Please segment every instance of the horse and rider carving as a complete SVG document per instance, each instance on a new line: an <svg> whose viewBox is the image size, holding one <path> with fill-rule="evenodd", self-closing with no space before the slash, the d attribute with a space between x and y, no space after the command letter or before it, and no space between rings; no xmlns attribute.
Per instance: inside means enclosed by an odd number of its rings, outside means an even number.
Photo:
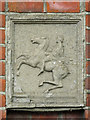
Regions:
<svg viewBox="0 0 90 120"><path fill-rule="evenodd" d="M40 70L37 76L37 77L41 75L45 71L49 73L50 72L52 72L52 82L51 80L47 81L46 80L40 83L39 86L40 87L44 85L46 82L46 84L50 84L54 86L50 88L46 91L48 92L57 88L61 88L63 87L62 83L62 79L63 79L68 76L69 72L68 68L65 64L64 59L64 48L63 44L64 40L63 36L59 36L56 38L56 42L54 48L48 51L49 46L50 42L49 44L49 39L45 37L31 39L31 43L34 45L35 44L37 44L37 48L34 51L33 50L31 55L20 55L17 59L17 73L19 73L21 66L24 64L28 65L34 68L39 68Z"/></svg>

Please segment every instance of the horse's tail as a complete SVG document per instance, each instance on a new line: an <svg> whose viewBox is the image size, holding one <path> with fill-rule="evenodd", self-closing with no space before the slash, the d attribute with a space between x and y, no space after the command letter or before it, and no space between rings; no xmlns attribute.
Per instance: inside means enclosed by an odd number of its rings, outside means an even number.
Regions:
<svg viewBox="0 0 90 120"><path fill-rule="evenodd" d="M67 74L70 74L69 70L65 62L63 61L62 61L58 64L60 65L60 69L61 79L63 79L69 75Z"/></svg>
<svg viewBox="0 0 90 120"><path fill-rule="evenodd" d="M68 76L69 73L70 75L69 68L68 70L67 66L63 66L65 67L64 72L63 76L62 74L62 79L63 79Z"/></svg>

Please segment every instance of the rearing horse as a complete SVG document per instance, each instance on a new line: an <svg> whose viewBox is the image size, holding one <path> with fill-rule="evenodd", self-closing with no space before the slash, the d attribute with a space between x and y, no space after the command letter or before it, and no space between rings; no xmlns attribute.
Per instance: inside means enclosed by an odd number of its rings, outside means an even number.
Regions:
<svg viewBox="0 0 90 120"><path fill-rule="evenodd" d="M43 62L44 64L43 59L45 57L45 53L49 46L49 40L47 38L43 37L39 38L31 39L31 43L33 44L37 44L38 46L32 53L31 55L20 55L17 59L17 70L19 70L22 64L26 64L32 67L36 68L36 67L40 69L40 73L38 75L43 71Z"/></svg>
<svg viewBox="0 0 90 120"><path fill-rule="evenodd" d="M56 42L56 45L54 50L51 51L53 52L48 53L47 50L49 46L49 41L45 38L37 39L33 39L31 40L32 44L38 44L38 46L32 54L32 55L28 57L24 55L19 56L18 59L19 60L21 61L19 62L17 62L17 70L19 71L20 68L22 64L26 64L30 66L35 68L39 68L40 70L39 74L37 75L39 75L43 72L45 71L50 72L52 72L53 80L54 81L44 81L39 84L39 87L43 86L44 84L45 83L54 85L54 87L48 89L47 92L48 92L54 89L63 87L62 82L61 80L65 78L69 73L69 71L67 67L64 62L64 61L61 60L62 57L64 52L63 45L63 38L61 37L59 37ZM42 41L41 39L43 39L43 43Z"/></svg>

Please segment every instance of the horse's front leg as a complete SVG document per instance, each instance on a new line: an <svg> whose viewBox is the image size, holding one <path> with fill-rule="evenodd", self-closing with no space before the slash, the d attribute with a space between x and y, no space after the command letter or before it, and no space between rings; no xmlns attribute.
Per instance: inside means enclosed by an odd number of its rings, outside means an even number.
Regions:
<svg viewBox="0 0 90 120"><path fill-rule="evenodd" d="M20 71L19 71L23 63L24 65L26 61L23 59L19 61L18 61L16 66L17 72L17 76L21 75L20 74Z"/></svg>
<svg viewBox="0 0 90 120"><path fill-rule="evenodd" d="M23 59L21 60L16 63L17 65L16 64L16 69L19 70L23 63L24 65L26 61L26 60Z"/></svg>

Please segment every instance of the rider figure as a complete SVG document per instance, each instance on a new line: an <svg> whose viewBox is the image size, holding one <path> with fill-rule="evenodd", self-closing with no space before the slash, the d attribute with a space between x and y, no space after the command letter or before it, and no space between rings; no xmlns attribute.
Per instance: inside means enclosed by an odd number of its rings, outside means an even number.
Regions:
<svg viewBox="0 0 90 120"><path fill-rule="evenodd" d="M55 60L56 61L60 59L60 57L62 57L64 53L63 44L63 37L58 37L56 43L55 48L54 46L55 50L54 48L51 52L45 52L45 56L46 56L43 60L42 64L41 69L38 75L40 75L43 71L44 73L45 62L49 62Z"/></svg>

